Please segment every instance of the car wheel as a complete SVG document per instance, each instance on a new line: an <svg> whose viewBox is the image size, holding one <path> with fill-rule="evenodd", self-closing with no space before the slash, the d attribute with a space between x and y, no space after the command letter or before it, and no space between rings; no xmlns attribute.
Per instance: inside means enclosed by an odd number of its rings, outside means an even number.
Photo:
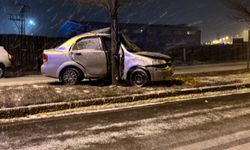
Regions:
<svg viewBox="0 0 250 150"><path fill-rule="evenodd" d="M64 84L70 85L74 85L80 82L81 77L82 78L80 73L77 69L73 68L66 68L63 72L61 76L61 79Z"/></svg>
<svg viewBox="0 0 250 150"><path fill-rule="evenodd" d="M149 82L149 76L146 71L145 71L142 69L134 69L136 70L132 71L132 73L131 73L129 81L132 86L142 87L148 84Z"/></svg>
<svg viewBox="0 0 250 150"><path fill-rule="evenodd" d="M5 73L5 67L4 66L0 64L0 78L3 78Z"/></svg>

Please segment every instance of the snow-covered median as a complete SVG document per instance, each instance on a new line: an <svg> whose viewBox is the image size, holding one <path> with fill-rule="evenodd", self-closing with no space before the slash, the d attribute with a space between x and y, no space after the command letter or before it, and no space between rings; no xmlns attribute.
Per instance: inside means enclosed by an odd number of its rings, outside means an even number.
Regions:
<svg viewBox="0 0 250 150"><path fill-rule="evenodd" d="M173 92L185 88L190 88L210 86L219 85L226 85L240 83L250 83L250 73L246 71L231 71L233 72L221 73L211 73L199 74L179 75L175 76L169 81L165 82L155 83L147 87L141 88L132 87L128 86L109 86L102 84L104 83L94 81L92 82L87 81L83 82L79 85L73 86L66 86L59 83L43 84L39 84L16 86L12 86L0 87L0 108L9 108L21 106L27 106L32 105L52 103L61 102L67 102L79 100L98 98L108 97L129 95L136 94L142 94L155 93L161 91L166 91Z"/></svg>

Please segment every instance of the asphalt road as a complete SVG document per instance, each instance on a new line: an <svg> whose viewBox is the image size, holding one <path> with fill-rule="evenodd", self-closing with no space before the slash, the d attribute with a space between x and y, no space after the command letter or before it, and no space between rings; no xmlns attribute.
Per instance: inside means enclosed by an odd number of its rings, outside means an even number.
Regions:
<svg viewBox="0 0 250 150"><path fill-rule="evenodd" d="M246 68L246 62L237 62L233 63L226 63L216 64L202 65L184 66L179 66L175 68L175 74L197 73L204 72L218 71L235 70ZM47 77L40 75L33 75L31 76L27 76L15 78L8 78L0 79L0 86L11 86L27 84L47 83L50 82L56 82L59 80Z"/></svg>
<svg viewBox="0 0 250 150"><path fill-rule="evenodd" d="M172 104L163 104L152 106L127 109L88 114L33 122L8 125L0 125L0 149L29 149L33 150L40 149L94 149L108 150L117 149L160 149L164 150L168 149L183 150L197 150L204 149L208 150L237 149L245 150L250 148L250 93L248 94L242 94L201 99Z"/></svg>

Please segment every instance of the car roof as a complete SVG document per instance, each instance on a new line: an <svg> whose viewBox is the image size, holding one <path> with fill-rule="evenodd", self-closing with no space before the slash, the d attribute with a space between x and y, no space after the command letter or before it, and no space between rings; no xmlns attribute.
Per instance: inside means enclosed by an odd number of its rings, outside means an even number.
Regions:
<svg viewBox="0 0 250 150"><path fill-rule="evenodd" d="M95 30L82 34L78 35L72 38L74 38L78 39L82 38L95 36L99 36L110 37L111 33L110 35L110 31L111 31L109 27L107 28L106 28Z"/></svg>
<svg viewBox="0 0 250 150"><path fill-rule="evenodd" d="M83 38L96 37L94 36L105 37L110 37L110 28L102 28L104 29L95 30L87 33L81 34L71 38L61 45L58 47L54 49L58 50L68 50L70 48L72 44Z"/></svg>

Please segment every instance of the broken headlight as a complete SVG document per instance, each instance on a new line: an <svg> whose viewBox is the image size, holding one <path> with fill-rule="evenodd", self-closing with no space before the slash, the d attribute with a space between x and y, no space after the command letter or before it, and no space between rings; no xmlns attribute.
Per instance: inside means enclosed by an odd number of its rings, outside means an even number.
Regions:
<svg viewBox="0 0 250 150"><path fill-rule="evenodd" d="M162 59L154 59L153 61L153 65L158 65L167 64L167 61L166 61Z"/></svg>
<svg viewBox="0 0 250 150"><path fill-rule="evenodd" d="M155 59L153 62L153 66L157 67L158 68L162 68L171 67L172 65L172 64L171 60L166 61L168 60L159 59Z"/></svg>

